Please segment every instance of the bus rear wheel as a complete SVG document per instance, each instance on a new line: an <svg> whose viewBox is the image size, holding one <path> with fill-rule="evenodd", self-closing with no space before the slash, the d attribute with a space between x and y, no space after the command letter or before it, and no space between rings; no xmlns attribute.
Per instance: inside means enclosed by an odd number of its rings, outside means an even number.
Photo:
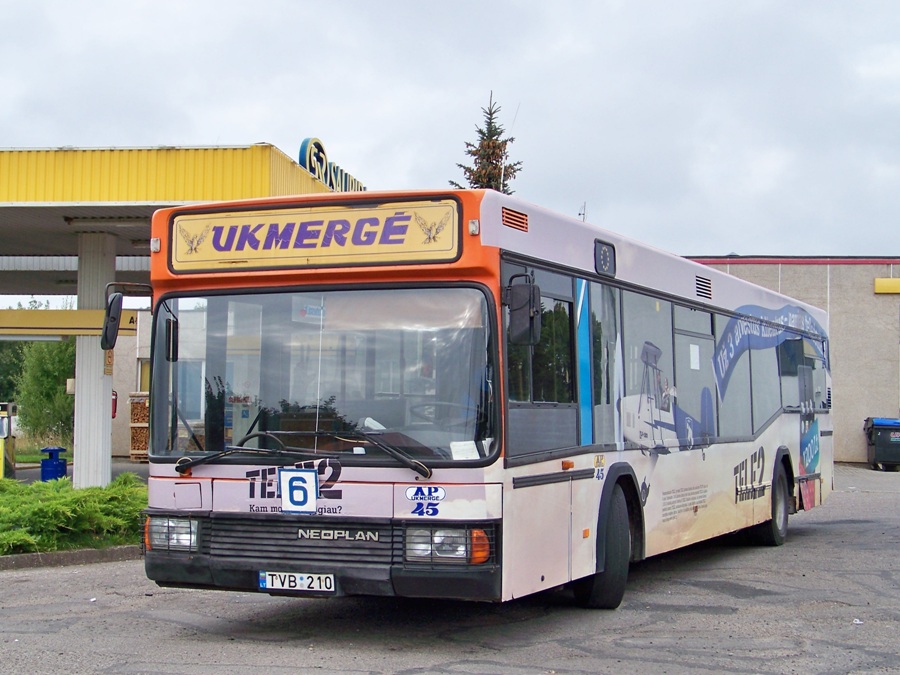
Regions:
<svg viewBox="0 0 900 675"><path fill-rule="evenodd" d="M582 607L597 609L615 609L621 604L626 586L631 556L632 537L626 500L622 487L618 484L614 486L606 516L605 551L606 557L604 570L574 582L572 585L576 602Z"/></svg>
<svg viewBox="0 0 900 675"><path fill-rule="evenodd" d="M760 544L770 546L779 546L783 544L787 535L789 507L789 499L787 478L783 464L779 462L776 466L772 484L771 507L771 519L754 527L752 531L756 539Z"/></svg>

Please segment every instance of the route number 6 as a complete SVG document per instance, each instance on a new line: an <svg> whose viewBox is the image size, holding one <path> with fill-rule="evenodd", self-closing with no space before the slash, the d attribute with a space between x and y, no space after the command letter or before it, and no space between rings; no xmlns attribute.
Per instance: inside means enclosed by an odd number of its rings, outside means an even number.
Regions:
<svg viewBox="0 0 900 675"><path fill-rule="evenodd" d="M318 471L314 469L307 469L285 468L279 470L278 478L282 504L282 511L288 513L315 514L317 509L318 483Z"/></svg>

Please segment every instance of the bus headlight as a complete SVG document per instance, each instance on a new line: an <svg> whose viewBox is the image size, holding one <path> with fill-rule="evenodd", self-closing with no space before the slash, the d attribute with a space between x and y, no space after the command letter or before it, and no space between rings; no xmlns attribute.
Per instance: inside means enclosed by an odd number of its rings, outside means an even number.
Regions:
<svg viewBox="0 0 900 675"><path fill-rule="evenodd" d="M428 529L424 528L411 528L406 530L405 543L405 561L410 562L435 562L481 564L490 559L490 539L483 529L453 528Z"/></svg>
<svg viewBox="0 0 900 675"><path fill-rule="evenodd" d="M198 521L184 518L148 517L145 526L145 542L147 550L163 550L186 551L194 552L198 550L197 541Z"/></svg>

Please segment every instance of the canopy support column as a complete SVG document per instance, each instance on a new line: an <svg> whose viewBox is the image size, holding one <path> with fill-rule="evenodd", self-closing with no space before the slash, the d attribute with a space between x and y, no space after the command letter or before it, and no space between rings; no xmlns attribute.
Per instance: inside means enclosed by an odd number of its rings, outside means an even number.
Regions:
<svg viewBox="0 0 900 675"><path fill-rule="evenodd" d="M76 343L75 410L73 483L76 488L107 486L111 480L112 432L111 408L112 375L105 372L106 354L100 347L100 339L96 336L77 336ZM115 281L116 236L101 232L84 232L78 234L78 270L77 309L104 309L106 284Z"/></svg>

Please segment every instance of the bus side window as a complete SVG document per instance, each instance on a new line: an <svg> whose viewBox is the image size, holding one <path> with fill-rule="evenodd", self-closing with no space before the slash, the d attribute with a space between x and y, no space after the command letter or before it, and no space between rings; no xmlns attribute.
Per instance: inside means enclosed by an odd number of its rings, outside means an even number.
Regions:
<svg viewBox="0 0 900 675"><path fill-rule="evenodd" d="M532 363L533 382L532 401L549 402L570 403L574 401L573 346L572 313L572 303L545 297L541 303L542 325L541 341L534 347Z"/></svg>
<svg viewBox="0 0 900 675"><path fill-rule="evenodd" d="M534 280L541 289L541 341L535 346L507 344L507 379L509 406L509 455L529 454L551 449L577 445L577 409L575 403L575 382L573 281L570 277L537 269ZM508 310L505 322L508 328ZM511 266L509 270L520 270Z"/></svg>
<svg viewBox="0 0 900 675"><path fill-rule="evenodd" d="M671 409L674 379L672 306L670 302L653 297L625 290L622 295L624 356L625 362L625 396L641 396L651 407L658 410Z"/></svg>
<svg viewBox="0 0 900 675"><path fill-rule="evenodd" d="M750 351L751 394L753 427L754 433L760 432L774 415L778 414L782 407L780 375L779 371L777 349L755 349Z"/></svg>
<svg viewBox="0 0 900 675"><path fill-rule="evenodd" d="M724 438L738 438L750 436L752 432L750 380L750 351L737 351L727 366L728 380L716 386L723 388L718 391L719 409L719 435ZM728 353L727 327L730 320L728 316L717 314L715 318L715 328L717 353Z"/></svg>
<svg viewBox="0 0 900 675"><path fill-rule="evenodd" d="M510 400L537 403L541 402L574 403L574 350L572 320L572 303L543 296L541 302L542 326L540 342L534 346L508 344L507 352L508 356L509 392Z"/></svg>
<svg viewBox="0 0 900 675"><path fill-rule="evenodd" d="M617 352L619 293L617 289L593 282L591 289L591 320L593 407L595 434L595 442L603 444L615 443L615 413L616 409L615 390L616 357Z"/></svg>
<svg viewBox="0 0 900 675"><path fill-rule="evenodd" d="M678 435L683 442L706 442L717 435L715 408L716 386L713 368L714 350L714 341L712 333L712 315L706 311L675 305L674 309L675 385L678 406L691 420L690 433L685 426Z"/></svg>
<svg viewBox="0 0 900 675"><path fill-rule="evenodd" d="M826 366L824 358L825 350L822 342L813 343L809 342L810 349L818 349L819 353L811 355L808 360L812 370L813 401L815 410L828 410L830 407L830 393L827 385Z"/></svg>

